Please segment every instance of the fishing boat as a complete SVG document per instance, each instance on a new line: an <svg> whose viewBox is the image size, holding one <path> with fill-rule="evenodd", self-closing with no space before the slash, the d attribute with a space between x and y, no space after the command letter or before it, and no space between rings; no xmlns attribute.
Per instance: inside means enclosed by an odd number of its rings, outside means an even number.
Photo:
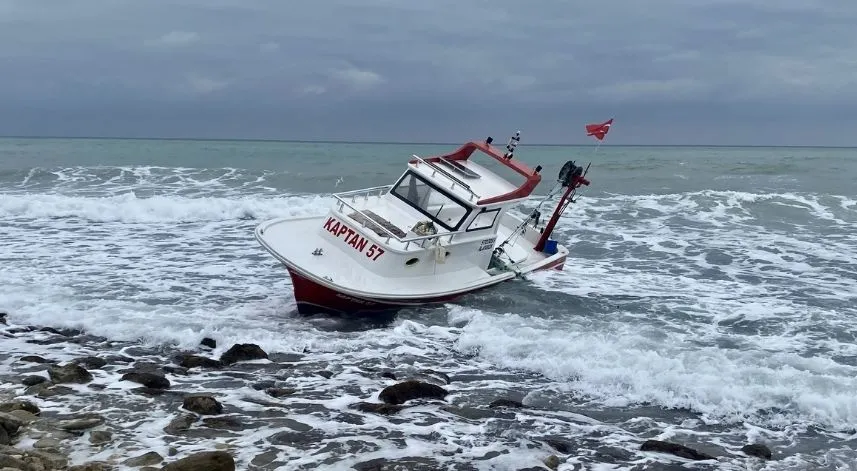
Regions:
<svg viewBox="0 0 857 471"><path fill-rule="evenodd" d="M543 226L538 208L528 217L517 216L511 209L529 199L542 178L540 165L533 168L516 158L514 153L520 139L519 131L509 141L505 149L492 146L492 138L468 142L450 153L429 157L411 156L399 178L392 185L335 193L327 213L309 217L283 217L262 222L255 228L255 237L261 245L286 267L291 278L298 311L303 314L324 313L360 314L396 310L409 306L448 302L459 297L538 270L562 269L569 253L569 249L551 238L554 227L580 186L589 184L583 168L570 161L562 167L554 187L543 202L563 192L551 217ZM517 183L501 177L498 170L504 168L518 179ZM495 166L477 162L476 155L484 157Z"/></svg>

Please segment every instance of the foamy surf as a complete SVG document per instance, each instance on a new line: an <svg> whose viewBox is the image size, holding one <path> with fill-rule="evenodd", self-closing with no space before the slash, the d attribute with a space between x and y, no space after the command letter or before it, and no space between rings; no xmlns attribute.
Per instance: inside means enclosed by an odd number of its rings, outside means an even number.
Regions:
<svg viewBox="0 0 857 471"><path fill-rule="evenodd" d="M562 457L559 469L635 469L655 463L686 463L663 455L639 451L649 437L679 441L719 456L717 462L694 465L698 469L745 469L760 466L740 451L744 443L767 442L779 458L764 469L840 469L854 456L856 350L853 324L857 254L855 196L797 189L730 189L585 195L559 226L559 237L573 248L564 272L538 274L446 306L405 311L389 325L350 325L334 319L296 317L288 276L251 238L258 221L276 216L317 214L326 210L335 179L310 193L289 188L290 176L310 169L268 171L160 166L68 166L4 172L0 211L2 247L0 310L10 311L10 324L78 328L105 339L38 344L26 340L52 341L49 333L18 332L0 343L8 392L25 395L20 375L44 371L18 360L28 353L63 362L85 355L126 355L136 364L174 365L174 353L197 349L201 337L216 338L219 347L202 353L216 358L234 343L254 343L281 359L185 375L166 373L176 392L213 392L228 410L215 421L198 421L185 436L165 438L163 429L182 411L175 395L147 396L119 377L129 365L112 363L95 372L97 389L81 388L61 401L37 400L46 416L102 411L117 439L105 448L93 448L86 437L68 443L73 461L123 459L151 449L166 457L225 445L247 469L348 469L384 457L415 469L516 469L536 466L552 454ZM379 390L395 381L380 374L388 370L401 379L429 369L451 376L447 401L414 405L391 417L354 410L352 403L378 400ZM266 380L297 391L278 401L253 386ZM501 397L523 402L524 409L491 408L487 405Z"/></svg>

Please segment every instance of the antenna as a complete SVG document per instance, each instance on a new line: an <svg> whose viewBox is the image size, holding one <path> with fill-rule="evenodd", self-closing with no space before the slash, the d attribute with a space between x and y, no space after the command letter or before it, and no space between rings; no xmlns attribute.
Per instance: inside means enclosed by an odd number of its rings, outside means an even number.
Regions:
<svg viewBox="0 0 857 471"><path fill-rule="evenodd" d="M504 158L511 159L516 148L520 140L520 130L518 130L510 139L506 147L507 151L504 155Z"/></svg>

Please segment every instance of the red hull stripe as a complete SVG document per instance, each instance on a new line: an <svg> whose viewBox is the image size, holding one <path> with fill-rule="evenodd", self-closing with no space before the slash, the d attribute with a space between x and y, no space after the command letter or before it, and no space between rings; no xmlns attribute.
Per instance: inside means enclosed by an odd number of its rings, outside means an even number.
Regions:
<svg viewBox="0 0 857 471"><path fill-rule="evenodd" d="M388 300L358 297L342 293L318 283L289 268L289 271L293 285L294 293L299 313L313 313L323 311L343 313L380 312L394 310L409 306L437 303L449 302L459 297L488 287L480 287L466 292L442 296L404 299L400 300ZM540 270L553 269L561 269L565 261L564 257L541 268Z"/></svg>

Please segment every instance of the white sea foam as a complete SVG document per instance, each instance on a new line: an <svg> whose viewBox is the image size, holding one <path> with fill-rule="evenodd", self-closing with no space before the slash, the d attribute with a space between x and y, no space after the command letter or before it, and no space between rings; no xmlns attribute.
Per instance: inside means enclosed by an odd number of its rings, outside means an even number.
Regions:
<svg viewBox="0 0 857 471"><path fill-rule="evenodd" d="M201 168L142 166L97 166L93 167L33 168L20 173L21 182L8 184L4 191L13 194L31 194L41 192L68 195L120 194L132 191L153 195L182 195L204 196L216 193L223 195L239 196L248 192L274 194L283 191L270 182L288 174L287 172L262 171L251 171L235 168Z"/></svg>
<svg viewBox="0 0 857 471"><path fill-rule="evenodd" d="M857 221L853 198L783 193L702 192L660 195L614 195L583 199L558 226L558 235L573 248L565 271L532 275L523 288L533 297L550 291L549 316L452 304L445 323L435 326L418 319L400 319L390 328L348 333L325 328L322 320L296 318L287 273L252 240L252 228L262 219L286 215L322 213L331 201L323 196L281 196L255 187L249 193L213 189L237 173L193 176L202 193L180 193L191 171L172 172L156 168L131 168L108 179L104 189L91 192L10 192L0 197L0 234L4 241L0 254L0 306L18 323L76 327L117 340L135 340L192 349L203 335L218 339L217 355L234 342L255 342L268 351L313 352L317 361L335 364L354 362L442 364L447 372L534 372L544 379L491 380L452 388L453 398L465 401L476 387L501 391L525 387L585 399L591 408L626 407L643 404L686 409L701 414L702 421L680 430L686 436L713 422L765 428L778 438L793 436L795 424L843 430L857 422L857 372L853 302L857 292ZM405 414L417 424L399 425L413 448L427 456L463 448L471 459L508 450L510 441L492 444L478 427L465 425L418 425L429 410L416 408ZM290 378L305 389L358 387L376 396L348 394L318 401L326 410L347 413L349 403L378 397L378 383L354 373L342 372L332 383L321 378ZM157 411L157 420L127 431L134 439L157 451L165 451L160 430L174 411ZM527 466L546 456L546 451L521 449L479 463L479 469ZM230 442L247 462L259 449L253 444L277 431L255 429ZM760 205L776 204L801 213L809 220L760 221ZM142 195L138 182L166 183L160 172L184 176L166 194ZM542 415L532 423L546 433L573 435L568 420ZM4 351L32 348L65 360L80 352L48 346L18 345L5 340ZM621 427L613 427L604 440L621 448L636 437ZM371 427L389 426L387 419L372 417L354 433L372 442ZM86 170L63 170L56 181L88 184ZM318 429L351 427L307 414L299 419ZM240 397L255 393L246 388L223 395L228 404L252 410ZM575 312L562 305L590 301L605 306L602 310ZM100 377L110 393L121 394L127 387L112 377ZM375 454L390 459L403 451L389 440ZM284 469L325 459L308 455ZM31 190L36 178L29 175L21 184ZM182 442L182 451L205 446ZM814 225L830 231L819 238ZM110 456L109 449L87 459Z"/></svg>
<svg viewBox="0 0 857 471"><path fill-rule="evenodd" d="M61 218L73 218L93 222L156 223L171 223L221 221L232 221L238 219L260 219L286 215L303 215L318 212L329 200L321 196L297 197L284 196L264 198L256 197L229 198L221 197L207 197L193 198L170 196L139 197L130 192L119 195L106 197L87 197L56 195L6 195L0 202L0 217L19 220L41 220Z"/></svg>

